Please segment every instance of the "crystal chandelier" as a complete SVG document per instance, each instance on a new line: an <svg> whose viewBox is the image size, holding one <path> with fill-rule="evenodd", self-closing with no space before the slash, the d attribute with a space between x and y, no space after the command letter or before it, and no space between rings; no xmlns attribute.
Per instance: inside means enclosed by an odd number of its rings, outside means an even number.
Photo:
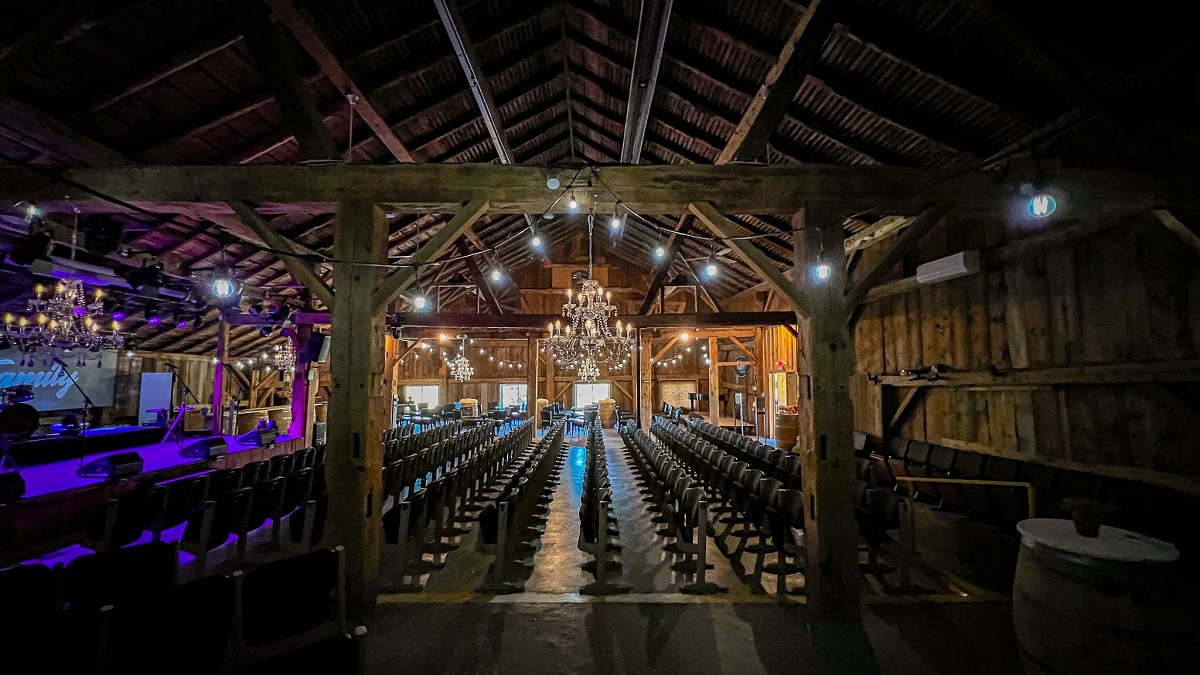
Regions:
<svg viewBox="0 0 1200 675"><path fill-rule="evenodd" d="M28 302L28 311L34 315L33 319L4 314L3 342L16 345L22 352L21 365L33 365L41 353L44 364L53 358L75 359L76 365L81 366L90 360L101 361L101 350L118 348L124 345L124 337L119 333L120 325L117 320L103 321L103 291L96 289L90 299L79 280L64 280L56 283L50 295L40 283L34 287L35 297Z"/></svg>
<svg viewBox="0 0 1200 675"><path fill-rule="evenodd" d="M289 336L282 345L276 345L269 357L265 354L263 359L282 372L285 379L289 379L294 375L296 363L296 354L292 339Z"/></svg>
<svg viewBox="0 0 1200 675"><path fill-rule="evenodd" d="M474 374L474 369L467 358L465 349L466 343L466 335L459 335L460 343L459 352L456 357L449 362L449 371L456 381L463 382L470 380Z"/></svg>
<svg viewBox="0 0 1200 675"><path fill-rule="evenodd" d="M566 321L558 320L548 326L549 335L545 344L556 362L575 371L578 377L585 383L595 382L599 375L599 364L611 367L624 361L634 344L633 325L624 325L617 319L614 332L608 321L618 315L617 307L611 303L611 291L605 292L598 282L592 279L592 242L593 216L588 216L589 274L577 295L571 288L567 290L568 301L563 305L562 314Z"/></svg>

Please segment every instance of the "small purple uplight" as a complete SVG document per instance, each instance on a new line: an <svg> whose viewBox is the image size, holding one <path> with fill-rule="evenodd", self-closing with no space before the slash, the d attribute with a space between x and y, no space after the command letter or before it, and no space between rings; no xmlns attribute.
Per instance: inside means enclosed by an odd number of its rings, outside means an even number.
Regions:
<svg viewBox="0 0 1200 675"><path fill-rule="evenodd" d="M77 306L73 308L73 313L78 316L82 316L87 313L87 308L83 306Z"/></svg>
<svg viewBox="0 0 1200 675"><path fill-rule="evenodd" d="M112 319L115 321L123 321L126 317L126 313L121 310L117 310L112 313Z"/></svg>
<svg viewBox="0 0 1200 675"><path fill-rule="evenodd" d="M185 320L181 320L176 323L176 328L181 329L186 329L188 325L187 321Z"/></svg>
<svg viewBox="0 0 1200 675"><path fill-rule="evenodd" d="M150 316L147 321L149 325L159 325L161 322L161 318L157 316Z"/></svg>

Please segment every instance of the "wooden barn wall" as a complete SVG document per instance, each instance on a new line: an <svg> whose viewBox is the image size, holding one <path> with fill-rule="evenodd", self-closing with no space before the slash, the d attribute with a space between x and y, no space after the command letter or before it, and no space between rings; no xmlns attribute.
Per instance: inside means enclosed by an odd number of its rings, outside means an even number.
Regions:
<svg viewBox="0 0 1200 675"><path fill-rule="evenodd" d="M1178 484L1172 477L1200 478L1200 454L1195 452L1194 430L1200 427L1200 382L1157 371L1195 371L1200 353L1200 270L1192 253L1152 219L1105 224L1058 222L1051 231L1020 230L1001 221L941 223L905 261L903 274L912 275L917 264L965 249L984 251L985 273L915 289L863 305L853 330L857 374L852 383L857 430L883 436L908 388L876 385L877 378L936 364L961 377L971 377L971 386L925 387L891 433L945 445L1105 472L1102 467L1122 469L1109 473ZM864 251L856 269L869 267L891 242ZM1025 374L1024 386L1005 385L1004 373Z"/></svg>
<svg viewBox="0 0 1200 675"><path fill-rule="evenodd" d="M102 409L100 415L100 424L110 424L119 419L133 417L135 425L139 410L139 397L142 372L167 372L166 362L179 366L179 377L184 380L204 405L208 406L211 402L214 377L214 368L211 357L183 354L175 354L160 352L135 352L132 357L120 351L117 361L113 405ZM182 402L182 389L177 385L175 399L176 403Z"/></svg>

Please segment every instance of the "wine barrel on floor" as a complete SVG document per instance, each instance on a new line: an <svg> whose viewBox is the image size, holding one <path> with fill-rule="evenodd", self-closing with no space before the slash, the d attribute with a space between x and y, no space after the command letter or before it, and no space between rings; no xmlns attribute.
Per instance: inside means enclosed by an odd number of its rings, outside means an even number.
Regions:
<svg viewBox="0 0 1200 675"><path fill-rule="evenodd" d="M775 430L776 447L788 451L794 451L799 431L799 414L776 413L775 422Z"/></svg>
<svg viewBox="0 0 1200 675"><path fill-rule="evenodd" d="M1078 535L1071 520L1031 519L1018 524L1021 540L1013 597L1014 625L1025 669L1028 674L1179 673L1188 658L1185 647L1193 636L1180 598L1177 566L1178 552L1172 544L1121 529L1102 526L1097 538Z"/></svg>

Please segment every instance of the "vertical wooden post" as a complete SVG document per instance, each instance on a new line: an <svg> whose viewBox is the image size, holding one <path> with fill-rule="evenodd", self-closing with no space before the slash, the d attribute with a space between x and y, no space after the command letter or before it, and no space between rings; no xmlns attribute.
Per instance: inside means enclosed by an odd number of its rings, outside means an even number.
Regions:
<svg viewBox="0 0 1200 675"><path fill-rule="evenodd" d="M291 419L287 434L293 438L304 437L306 446L310 443L313 414L310 404L309 390L315 388L315 382L309 381L309 370L312 364L297 364L292 381L291 404ZM292 336L288 338L292 340L295 351L298 355L304 348L312 332L312 325L301 325L292 327Z"/></svg>
<svg viewBox="0 0 1200 675"><path fill-rule="evenodd" d="M797 236L794 253L796 283L809 299L810 316L807 321L798 316L798 326L808 324L812 383L811 432L802 444L807 552L806 579L807 606L814 618L823 620L856 619L859 615L857 532L853 511L854 482L853 465L853 411L848 386L853 366L844 292L846 287L844 234L839 217L827 208L810 206L798 215L794 228L803 230L803 236ZM821 280L815 272L819 255L830 267L829 277Z"/></svg>
<svg viewBox="0 0 1200 675"><path fill-rule="evenodd" d="M709 422L716 426L720 426L720 393L721 389L719 365L720 357L718 339L711 336L708 340L708 352L709 356L708 373L709 403Z"/></svg>
<svg viewBox="0 0 1200 675"><path fill-rule="evenodd" d="M385 314L382 307L377 312L371 298L382 278L382 268L348 263L334 263L336 295L331 317L332 333L331 365L332 389L328 412L327 477L330 501L329 518L335 542L345 546L348 611L351 618L361 620L375 601L379 568L382 492L382 434L388 406L384 358ZM388 226L384 213L368 200L348 200L339 204L335 243L336 260L379 263L386 262Z"/></svg>
<svg viewBox="0 0 1200 675"><path fill-rule="evenodd" d="M530 336L526 346L526 407L529 417L533 417L538 399L538 339Z"/></svg>
<svg viewBox="0 0 1200 675"><path fill-rule="evenodd" d="M216 343L213 392L212 402L211 432L213 436L223 434L223 426L225 401L224 390L224 371L227 354L227 347L229 332L229 325L223 313L219 318L216 336Z"/></svg>
<svg viewBox="0 0 1200 675"><path fill-rule="evenodd" d="M640 374L638 394L639 400L639 425L644 430L649 431L653 418L653 354L652 339L648 333L643 333L642 329L637 329L640 346L637 356L637 362Z"/></svg>

